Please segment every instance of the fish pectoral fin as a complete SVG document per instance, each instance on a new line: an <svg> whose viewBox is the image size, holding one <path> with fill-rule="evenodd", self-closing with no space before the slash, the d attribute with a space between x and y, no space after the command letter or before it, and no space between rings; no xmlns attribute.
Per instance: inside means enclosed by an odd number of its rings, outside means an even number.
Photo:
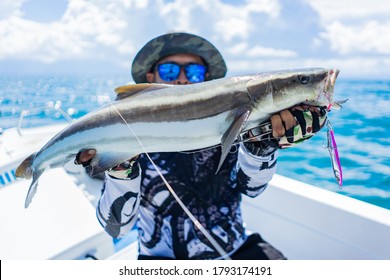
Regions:
<svg viewBox="0 0 390 280"><path fill-rule="evenodd" d="M33 173L32 177L33 179L28 191L25 201L25 208L28 208L31 202L37 191L38 184L38 180L41 175L44 172L42 171L38 171L40 172Z"/></svg>
<svg viewBox="0 0 390 280"><path fill-rule="evenodd" d="M172 87L172 85L165 84L147 83L143 83L139 84L135 84L122 86L116 88L115 91L117 95L116 100L121 100L134 95L141 92L145 93L144 92L157 90L169 87Z"/></svg>
<svg viewBox="0 0 390 280"><path fill-rule="evenodd" d="M91 169L90 176L94 176L120 164L133 157L133 156L128 153L115 153L109 152L101 153L97 152L97 153L93 158L90 163Z"/></svg>
<svg viewBox="0 0 390 280"><path fill-rule="evenodd" d="M222 148L221 156L218 167L216 172L217 174L226 158L226 157L229 152L231 147L237 138L248 118L251 112L251 108L239 108L234 114L234 119L228 129L223 135L221 141L221 150Z"/></svg>

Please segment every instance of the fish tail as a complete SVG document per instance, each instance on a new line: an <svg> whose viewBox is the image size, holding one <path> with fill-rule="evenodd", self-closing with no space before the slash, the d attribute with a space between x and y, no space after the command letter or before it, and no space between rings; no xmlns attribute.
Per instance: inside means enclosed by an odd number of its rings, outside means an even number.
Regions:
<svg viewBox="0 0 390 280"><path fill-rule="evenodd" d="M32 164L35 158L36 154L37 153L33 153L33 154L26 158L17 168L15 173L16 177L30 179L33 175L33 173Z"/></svg>

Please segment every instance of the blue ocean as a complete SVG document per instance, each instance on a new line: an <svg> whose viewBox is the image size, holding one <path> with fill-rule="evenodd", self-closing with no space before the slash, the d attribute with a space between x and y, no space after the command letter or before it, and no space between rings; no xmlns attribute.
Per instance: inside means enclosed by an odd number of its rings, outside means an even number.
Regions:
<svg viewBox="0 0 390 280"><path fill-rule="evenodd" d="M300 145L280 152L278 168L278 173L308 183L385 208L390 210L390 81L374 80L344 80L339 76L335 90L336 100L348 99L341 110L332 110L328 115L334 130L343 171L343 186L340 190L334 177L328 150L324 147L326 143L326 128L311 139ZM52 108L58 106L73 118L78 118L97 108L108 103L114 99L113 88L130 82L128 77L92 76L79 77L63 76L33 76L6 76L0 77L0 131L17 125L20 114L24 110L30 110L23 123L24 127L44 125L64 121L64 117Z"/></svg>

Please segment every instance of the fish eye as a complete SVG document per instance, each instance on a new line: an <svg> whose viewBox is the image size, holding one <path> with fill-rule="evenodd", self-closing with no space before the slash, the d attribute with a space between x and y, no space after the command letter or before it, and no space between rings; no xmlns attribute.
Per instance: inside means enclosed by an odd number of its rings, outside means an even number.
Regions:
<svg viewBox="0 0 390 280"><path fill-rule="evenodd" d="M298 75L299 82L303 84L307 84L309 82L310 78L309 76L301 75L299 77Z"/></svg>

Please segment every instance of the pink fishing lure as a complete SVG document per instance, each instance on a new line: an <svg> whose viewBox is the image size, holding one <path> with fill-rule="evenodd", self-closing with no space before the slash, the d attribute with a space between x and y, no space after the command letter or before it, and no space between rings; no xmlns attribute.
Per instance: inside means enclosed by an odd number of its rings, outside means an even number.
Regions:
<svg viewBox="0 0 390 280"><path fill-rule="evenodd" d="M335 177L340 187L341 188L343 181L343 177L341 164L339 156L336 142L334 134L334 131L329 120L327 122L327 129L328 127L327 134L327 147L329 151L331 159L332 166L334 174Z"/></svg>

